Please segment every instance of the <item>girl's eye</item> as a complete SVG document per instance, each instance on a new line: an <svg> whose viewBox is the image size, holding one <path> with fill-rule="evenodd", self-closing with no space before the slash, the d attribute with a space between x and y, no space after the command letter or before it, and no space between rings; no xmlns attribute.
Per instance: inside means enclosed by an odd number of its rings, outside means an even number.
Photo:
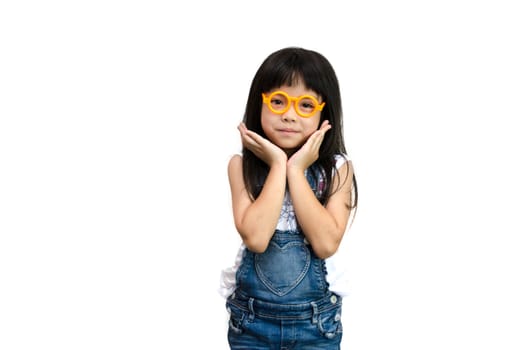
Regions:
<svg viewBox="0 0 528 350"><path fill-rule="evenodd" d="M271 99L271 104L276 105L274 106L279 106L283 104L284 103L281 99L275 98L273 99Z"/></svg>
<svg viewBox="0 0 528 350"><path fill-rule="evenodd" d="M315 106L313 102L308 99L304 99L306 100L299 101L299 107L304 111L311 111L315 109Z"/></svg>
<svg viewBox="0 0 528 350"><path fill-rule="evenodd" d="M278 95L271 98L270 101L271 106L276 110L280 111L286 108L288 104L287 101L287 100L284 96L280 95Z"/></svg>

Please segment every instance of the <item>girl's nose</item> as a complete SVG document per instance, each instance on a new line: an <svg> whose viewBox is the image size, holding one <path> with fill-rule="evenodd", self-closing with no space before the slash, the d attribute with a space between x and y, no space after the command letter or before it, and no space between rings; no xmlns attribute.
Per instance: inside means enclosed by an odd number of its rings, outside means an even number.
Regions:
<svg viewBox="0 0 528 350"><path fill-rule="evenodd" d="M285 111L282 115L282 119L285 121L296 121L299 116L298 116L293 103L292 103L289 108L289 109Z"/></svg>

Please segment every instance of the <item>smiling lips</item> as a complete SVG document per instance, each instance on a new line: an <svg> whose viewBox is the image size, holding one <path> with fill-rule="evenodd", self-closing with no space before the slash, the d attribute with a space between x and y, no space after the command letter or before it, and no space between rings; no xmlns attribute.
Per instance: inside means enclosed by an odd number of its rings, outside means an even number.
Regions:
<svg viewBox="0 0 528 350"><path fill-rule="evenodd" d="M285 129L278 129L279 132L284 133L296 133L299 132L293 129L287 128L283 128Z"/></svg>

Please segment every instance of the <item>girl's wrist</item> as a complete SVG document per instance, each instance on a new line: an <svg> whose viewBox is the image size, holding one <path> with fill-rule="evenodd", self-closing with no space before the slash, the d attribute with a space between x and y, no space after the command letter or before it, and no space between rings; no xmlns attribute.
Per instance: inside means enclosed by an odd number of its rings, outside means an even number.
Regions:
<svg viewBox="0 0 528 350"><path fill-rule="evenodd" d="M269 167L270 165L270 169L273 168L283 168L286 172L287 164L287 160L286 158L282 159L283 158L277 158L270 162Z"/></svg>
<svg viewBox="0 0 528 350"><path fill-rule="evenodd" d="M287 175L290 176L301 175L304 177L305 168L304 170L304 168L297 165L293 165L289 164L287 166Z"/></svg>

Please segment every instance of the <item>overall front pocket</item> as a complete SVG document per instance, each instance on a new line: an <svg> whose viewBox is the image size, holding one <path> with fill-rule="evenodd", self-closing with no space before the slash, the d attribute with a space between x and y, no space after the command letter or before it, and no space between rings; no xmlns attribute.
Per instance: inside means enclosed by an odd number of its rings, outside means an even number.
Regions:
<svg viewBox="0 0 528 350"><path fill-rule="evenodd" d="M260 280L270 291L279 296L285 295L295 288L304 278L310 266L310 253L303 241L293 241L280 246L272 240L264 253L255 255L255 268L257 275Z"/></svg>

